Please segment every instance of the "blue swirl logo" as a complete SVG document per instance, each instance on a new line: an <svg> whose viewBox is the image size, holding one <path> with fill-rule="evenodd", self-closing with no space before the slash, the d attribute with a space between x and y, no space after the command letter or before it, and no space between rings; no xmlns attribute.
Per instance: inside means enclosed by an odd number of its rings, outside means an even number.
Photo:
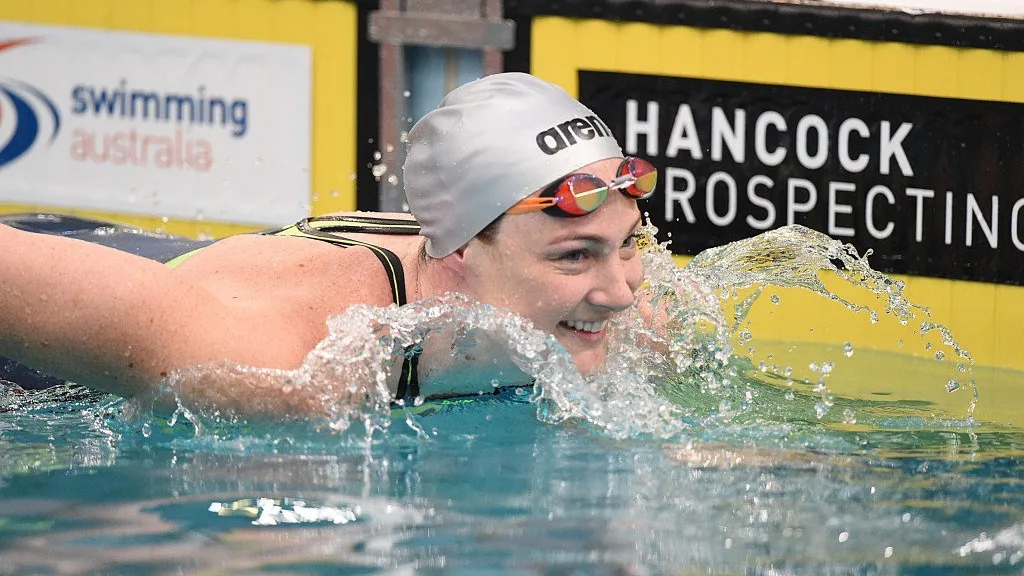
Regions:
<svg viewBox="0 0 1024 576"><path fill-rule="evenodd" d="M53 100L37 88L23 82L8 79L0 81L0 139L4 133L10 136L5 140L0 140L0 170L26 154L39 143L45 141L48 146L55 141L61 127L60 114ZM22 39L11 41L0 41L0 51L9 48L30 43L32 39Z"/></svg>
<svg viewBox="0 0 1024 576"><path fill-rule="evenodd" d="M0 130L9 124L14 124L10 137L6 142L0 141L0 170L27 153L36 143L45 139L51 145L60 131L60 115L54 102L40 90L27 84L13 81L0 81ZM47 135L40 121L42 113L49 116Z"/></svg>

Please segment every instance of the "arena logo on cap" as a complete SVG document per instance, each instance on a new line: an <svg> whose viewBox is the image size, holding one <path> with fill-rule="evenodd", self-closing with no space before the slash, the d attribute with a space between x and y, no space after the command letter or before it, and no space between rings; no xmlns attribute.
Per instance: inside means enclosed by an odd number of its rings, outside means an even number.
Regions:
<svg viewBox="0 0 1024 576"><path fill-rule="evenodd" d="M0 170L27 154L41 140L46 139L48 144L52 144L60 130L60 115L54 101L40 90L23 82L8 79L0 81ZM0 52L34 42L33 38L12 39L0 42Z"/></svg>
<svg viewBox="0 0 1024 576"><path fill-rule="evenodd" d="M548 155L553 155L581 141L591 140L598 137L611 137L611 132L607 125L595 115L574 118L551 127L538 133L536 137L536 142L541 151Z"/></svg>

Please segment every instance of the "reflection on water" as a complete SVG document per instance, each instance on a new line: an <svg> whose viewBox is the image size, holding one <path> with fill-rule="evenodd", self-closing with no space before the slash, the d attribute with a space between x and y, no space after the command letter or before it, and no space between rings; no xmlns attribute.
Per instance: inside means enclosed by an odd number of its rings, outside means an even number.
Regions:
<svg viewBox="0 0 1024 576"><path fill-rule="evenodd" d="M252 429L253 437L225 438L225 445L199 444L184 426L174 434L144 436L124 429L117 460L100 467L11 474L0 494L0 572L127 573L327 573L356 570L422 570L623 573L675 572L784 574L863 573L1019 573L1024 482L1019 476L1024 438L1018 431L977 432L864 430L807 435L808 449L763 447L736 429L734 441L695 442L693 446L647 441L609 441L569 425L554 426L537 421L531 405L502 398L466 405L424 418L422 424L439 430L430 440L383 441L363 448L337 446L324 434L319 445L266 447L261 436L275 428ZM293 510L298 500L308 509L348 511L350 521L253 525L253 514L225 515L210 513L211 503L257 503L260 498L272 499ZM829 451L838 444L860 447L858 454Z"/></svg>
<svg viewBox="0 0 1024 576"><path fill-rule="evenodd" d="M637 314L616 320L611 358L603 371L583 378L559 344L521 318L453 296L403 309L357 308L330 323L332 332L298 372L271 372L224 366L225 373L277 383L280 394L266 396L268 407L304 385L327 391L323 419L262 424L215 412L181 399L174 414L154 417L145 407L71 386L27 393L8 386L0 391L0 573L314 573L397 571L637 574L672 572L775 574L1020 573L1024 565L1024 432L1015 400L1022 374L975 367L953 336L848 248L804 229L791 228L708 253L680 271L661 247L651 246L644 254L656 331ZM458 352L486 341L504 343L515 366L538 379L532 394L480 385L488 394L456 401L430 401L392 415L383 380L395 366L393 350L438 339ZM779 290L796 286L876 325L895 324L907 346L928 351L927 358L871 350L870 342L814 343L773 342L760 337L749 312L756 306L774 306L784 318L789 297ZM345 403L354 387L365 393L360 403ZM358 371L341 371L338 364L358 361Z"/></svg>

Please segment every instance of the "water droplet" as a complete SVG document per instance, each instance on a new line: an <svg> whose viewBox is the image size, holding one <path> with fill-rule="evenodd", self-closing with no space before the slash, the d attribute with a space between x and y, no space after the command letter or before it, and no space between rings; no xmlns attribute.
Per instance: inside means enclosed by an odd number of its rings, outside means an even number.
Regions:
<svg viewBox="0 0 1024 576"><path fill-rule="evenodd" d="M932 347L932 345L929 341L925 346L925 350L930 350Z"/></svg>
<svg viewBox="0 0 1024 576"><path fill-rule="evenodd" d="M787 377L787 378L791 376L794 369L790 366L786 366L783 370L783 376Z"/></svg>
<svg viewBox="0 0 1024 576"><path fill-rule="evenodd" d="M935 352L935 358L940 361L944 360L945 356L945 354L940 350Z"/></svg>
<svg viewBox="0 0 1024 576"><path fill-rule="evenodd" d="M781 299L780 298L777 294L773 294L771 297L771 301L772 303L777 305L779 304Z"/></svg>
<svg viewBox="0 0 1024 576"><path fill-rule="evenodd" d="M392 174L387 178L387 182L392 185L397 185L398 181L397 175L393 174Z"/></svg>
<svg viewBox="0 0 1024 576"><path fill-rule="evenodd" d="M815 412L818 419L822 418L829 412L830 408L826 403L822 401L818 401L815 405Z"/></svg>
<svg viewBox="0 0 1024 576"><path fill-rule="evenodd" d="M945 387L948 392L953 392L959 389L959 383L954 379L952 379L947 382Z"/></svg>
<svg viewBox="0 0 1024 576"><path fill-rule="evenodd" d="M768 368L768 366L766 362L762 361L759 364L759 370L763 373L767 372Z"/></svg>
<svg viewBox="0 0 1024 576"><path fill-rule="evenodd" d="M845 342L843 346L844 351L844 355L847 357L851 357L854 353L854 349L851 343L849 342Z"/></svg>
<svg viewBox="0 0 1024 576"><path fill-rule="evenodd" d="M491 386L494 388L498 388L500 385L500 381L497 379L492 379L491 382Z"/></svg>
<svg viewBox="0 0 1024 576"><path fill-rule="evenodd" d="M409 90L405 90L403 93L403 95L405 98L409 98L411 96L411 92Z"/></svg>
<svg viewBox="0 0 1024 576"><path fill-rule="evenodd" d="M855 414L853 410L848 408L844 410L842 422L845 424L854 424L857 422Z"/></svg>
<svg viewBox="0 0 1024 576"><path fill-rule="evenodd" d="M834 364L831 362L824 362L821 368L821 373L824 374L829 374L834 368Z"/></svg>
<svg viewBox="0 0 1024 576"><path fill-rule="evenodd" d="M890 558L893 554L893 547L890 546L885 548L884 553L884 557L886 558Z"/></svg>
<svg viewBox="0 0 1024 576"><path fill-rule="evenodd" d="M387 172L387 166L384 164L377 164L372 167L371 171L374 177L378 180Z"/></svg>
<svg viewBox="0 0 1024 576"><path fill-rule="evenodd" d="M202 221L205 219L205 215L203 211L198 211L195 215L195 220L198 221Z"/></svg>
<svg viewBox="0 0 1024 576"><path fill-rule="evenodd" d="M408 141L408 132L404 131L403 130L400 134L400 142L405 143L409 142Z"/></svg>
<svg viewBox="0 0 1024 576"><path fill-rule="evenodd" d="M904 344L903 339L898 339L898 343L897 341L898 347L903 347Z"/></svg>
<svg viewBox="0 0 1024 576"><path fill-rule="evenodd" d="M390 144L388 144L387 146L386 144L385 151L389 153L390 153L394 151L394 146Z"/></svg>
<svg viewBox="0 0 1024 576"><path fill-rule="evenodd" d="M165 216L161 218L161 222L163 223L167 223L169 222L169 218Z"/></svg>
<svg viewBox="0 0 1024 576"><path fill-rule="evenodd" d="M417 407L422 406L425 401L425 397L421 396L416 396L413 401L413 405Z"/></svg>
<svg viewBox="0 0 1024 576"><path fill-rule="evenodd" d="M844 531L839 534L838 540L840 543L845 542L847 541L849 537L849 533L845 531Z"/></svg>
<svg viewBox="0 0 1024 576"><path fill-rule="evenodd" d="M795 397L794 391L790 390L785 394L786 401L787 400L792 401Z"/></svg>
<svg viewBox="0 0 1024 576"><path fill-rule="evenodd" d="M374 159L374 160L379 161L382 157L382 155L380 151L375 151L373 155Z"/></svg>
<svg viewBox="0 0 1024 576"><path fill-rule="evenodd" d="M147 422L142 425L141 430L142 435L147 438L150 437L152 432L150 423Z"/></svg>

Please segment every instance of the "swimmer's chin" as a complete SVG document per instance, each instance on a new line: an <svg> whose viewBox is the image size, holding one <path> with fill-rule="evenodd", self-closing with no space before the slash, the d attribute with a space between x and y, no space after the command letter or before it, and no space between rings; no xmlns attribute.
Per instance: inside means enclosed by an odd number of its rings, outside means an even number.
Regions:
<svg viewBox="0 0 1024 576"><path fill-rule="evenodd" d="M598 371L604 367L607 357L605 345L594 349L580 350L575 350L569 349L570 354L577 369L582 375L586 376Z"/></svg>
<svg viewBox="0 0 1024 576"><path fill-rule="evenodd" d="M576 329L559 322L556 328L555 333L556 338L571 355L578 371L584 376L597 371L604 366L607 355L608 329L604 328L598 331L585 331Z"/></svg>

